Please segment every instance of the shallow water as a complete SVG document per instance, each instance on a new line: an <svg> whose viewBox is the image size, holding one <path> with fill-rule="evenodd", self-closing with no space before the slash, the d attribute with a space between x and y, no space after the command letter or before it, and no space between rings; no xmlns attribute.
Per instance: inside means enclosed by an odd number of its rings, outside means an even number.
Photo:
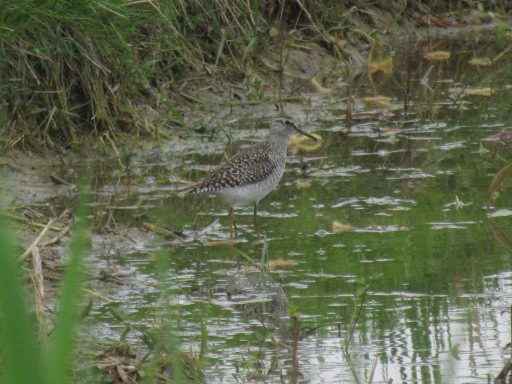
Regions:
<svg viewBox="0 0 512 384"><path fill-rule="evenodd" d="M260 238L253 227L252 208L237 210L238 240L230 244L230 230L225 207L214 198L206 196L177 197L175 190L185 187L178 180L198 180L239 147L264 139L271 108L240 109L222 122L237 144L227 147L227 137L218 130L213 138L190 135L135 154L130 165L130 183L124 169L112 170L111 160L98 160L93 208L98 224L136 227L137 236L116 239L127 251L118 255L105 244L95 248L94 269L109 269L116 263L116 272L125 278L122 283L94 286L114 302L95 302L91 332L98 337L117 339L125 327L108 314L107 306L115 305L129 323L148 329L159 328L162 303L170 304L179 321L176 327L183 350L199 351L201 335L207 339L203 367L208 382L236 383L249 381L323 383L473 383L492 382L510 357L510 306L512 302L512 256L505 239L511 235L510 183L506 184L487 211L490 184L495 174L511 159L508 145L481 140L510 127L511 74L509 54L490 68L476 68L467 63L474 56L494 55L507 47L496 44L469 42L463 44L445 43L436 48L451 51L451 59L438 62L423 60L418 50L396 50L392 75L376 74L355 79L351 92L347 87L335 88L332 95L309 94L306 102L286 107L302 120L302 128L323 136L323 145L317 150L291 155L280 186L259 203ZM294 360L285 344L290 344L290 313L297 314L303 331ZM166 238L141 229L142 221L181 231L176 237ZM467 90L493 86L493 96L463 94ZM410 78L410 104L407 113L403 110L407 70ZM269 270L261 273L248 259L272 261ZM347 93L353 96L352 122L346 125ZM361 308L350 342L345 349L354 313ZM364 99L383 95L390 100ZM366 296L356 294L366 287ZM294 365L300 373L290 373Z"/></svg>

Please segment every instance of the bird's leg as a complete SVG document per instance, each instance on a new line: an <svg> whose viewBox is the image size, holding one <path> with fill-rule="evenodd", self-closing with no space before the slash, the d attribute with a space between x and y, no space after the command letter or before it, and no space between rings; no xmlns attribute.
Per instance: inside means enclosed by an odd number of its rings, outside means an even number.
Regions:
<svg viewBox="0 0 512 384"><path fill-rule="evenodd" d="M198 224L197 226L198 215L196 214L194 222L193 230L196 231L197 229Z"/></svg>
<svg viewBox="0 0 512 384"><path fill-rule="evenodd" d="M236 238L237 236L237 228L234 213L233 207L230 207L228 216L230 216L230 238ZM234 232L233 230L234 228Z"/></svg>
<svg viewBox="0 0 512 384"><path fill-rule="evenodd" d="M257 202L255 202L254 205L254 215L253 220L254 218L254 224L257 235L259 238L260 233L260 229L259 222L257 214Z"/></svg>

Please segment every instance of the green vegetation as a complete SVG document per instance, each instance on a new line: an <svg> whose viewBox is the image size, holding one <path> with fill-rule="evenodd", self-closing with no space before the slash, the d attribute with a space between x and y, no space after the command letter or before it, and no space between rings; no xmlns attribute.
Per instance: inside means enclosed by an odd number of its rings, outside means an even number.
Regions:
<svg viewBox="0 0 512 384"><path fill-rule="evenodd" d="M23 1L0 4L1 77L0 145L34 149L78 143L86 135L114 143L122 132L157 135L162 118L149 123L139 116L140 105L148 105L167 118L179 119L179 102L190 101L175 84L204 70L222 77L228 70L246 76L260 64L260 53L272 51L281 57L281 75L295 41L310 39L321 43L341 58L347 55L344 43L358 39L375 42L371 4L365 9L355 8L356 1L296 1L281 7L277 2L224 0L140 1ZM405 289L430 294L415 300L425 307L432 304L434 314L448 312L449 299L459 299L449 290L469 281L467 291L480 291L485 282L477 278L507 267L509 260L485 242L491 232L486 226L468 225L464 238L459 231L435 229L436 224L483 223L481 210L482 192L473 186L487 185L491 160L474 156L476 152L439 150L426 145L409 161L399 150L401 135L393 144L357 136L350 142L336 133L336 138L327 142L337 146L331 169L344 166L347 160L373 172L354 172L349 183L338 178L317 184L317 192L281 188L286 193L274 196L279 208L268 206L271 213L288 208L293 213L280 219L265 218L272 237L273 258L282 263L297 259L280 278L292 283L305 273L305 286L287 285L298 292L292 298L295 305L286 308L293 334L291 373L296 374L300 324L298 313L326 315L321 319L305 318L313 325L348 323L344 347L349 346L353 336L377 329L380 341L386 339L387 324L397 322L404 313L378 309L368 298L369 281L375 291L393 294L371 297L386 310L403 298L393 293ZM66 383L77 371L73 344L79 320L83 257L88 247L86 201L78 201L69 260L56 296L57 307L50 332L42 321L30 309L9 223L0 214L0 381L8 383ZM185 310L171 304L178 288L165 274L175 266L188 272L195 261L199 280L215 285L218 263L200 263L211 259L214 247L177 247L171 251L173 259L163 254L155 258L160 279L150 308L137 308L142 319L154 319L155 323L136 322L113 302L93 308L121 329L119 343L111 348L112 354L140 364L131 373L140 382L154 382L167 370L175 382L202 381L202 366L213 365L211 360L202 361L208 347L216 348L208 327L209 318L239 316L236 312L211 304L208 298L190 302ZM248 359L240 359L240 365L263 376L264 345L270 343L270 329L239 338L224 343L247 343ZM198 210L172 197L154 207L154 217L176 226L191 221L190 213ZM432 163L446 164L447 171L436 176L402 181L399 166L409 166L434 173ZM90 382L117 382L113 374L122 364L117 361L105 369L88 366L83 371L98 368ZM196 316L200 325L197 334L187 333L189 344L180 345L184 317ZM323 235L319 230L342 218L358 230ZM137 160L134 151L126 148L117 155L127 176ZM90 219L98 228L107 226L113 216L104 215L105 205L97 204L90 209L98 212ZM264 83L257 78L246 81L253 86L246 99L261 100L267 90ZM417 350L426 351L430 338L422 329L428 329L428 316L416 331ZM252 243L247 242L234 249L244 261L254 264ZM388 157L354 156L353 147L364 148L369 155L382 148L393 148ZM491 185L492 194L510 178L511 168L506 166ZM482 108L460 111L460 123L447 125L462 126L482 112ZM397 206L369 202L368 196L397 196ZM428 13L428 7L444 12L441 1L411 8L420 14ZM459 193L469 203L465 209L447 209ZM492 229L499 240L510 248L512 242L496 224ZM114 213L121 226L131 218L133 213L123 209ZM408 302L405 312L409 321L423 320ZM467 138L456 131L439 132L457 143ZM437 120L445 113L455 120L457 109L436 108ZM265 241L260 265L263 272L269 259ZM390 26L402 16L400 8L383 24ZM310 202L340 206L320 212ZM149 198L142 193L128 196L137 204ZM352 276L361 276L355 279L355 300L342 294L353 289ZM144 355L133 353L133 333ZM345 196L356 196L354 204L339 204ZM193 297L199 289L194 285L183 290ZM486 253L496 255L492 263L482 256ZM94 304L90 301L82 312L85 316ZM218 260L233 256L225 249ZM452 163L460 162L467 167L460 171ZM89 382L83 378L73 377L73 382ZM333 292L340 296L333 299L324 292ZM330 304L339 305L340 311L329 309ZM141 204L143 216L149 209ZM201 347L194 353L194 341ZM302 300L300 294L314 299Z"/></svg>
<svg viewBox="0 0 512 384"><path fill-rule="evenodd" d="M12 238L9 232L10 224L0 214L0 256L2 260L2 267L0 271L0 351L2 351L3 367L0 378L2 382L17 384L39 383L48 384L68 383L73 361L73 342L78 319L78 301L82 277L81 270L84 256L88 246L87 223L83 197L80 201L81 208L77 214L78 218L70 248L70 258L62 281L59 308L54 320L54 326L48 341L46 337L46 328L45 324L40 324L40 332L38 338L35 318L30 311L24 296L25 290L20 277L20 271Z"/></svg>
<svg viewBox="0 0 512 384"><path fill-rule="evenodd" d="M0 6L0 49L0 95L3 101L0 110L3 124L0 129L5 147L37 148L53 147L57 144L77 144L84 135L106 136L105 141L112 142L123 132L158 134L160 125L169 120L181 119L178 109L180 102L192 100L175 88L177 82L205 70L210 74L217 69L216 76L223 77L228 73L239 73L241 81L257 64L262 52L281 46L289 46L291 41L310 39L326 46L339 58L351 56L347 47L360 41L371 42L379 29L385 33L403 14L405 5L395 4L383 9L370 4L363 6L358 1L307 1L286 2L219 0L198 1L192 0L154 1L146 0L130 2L119 0L78 1L50 0L45 1L22 0L14 2L3 1ZM407 4L408 13L422 15L431 12L453 11L451 4L440 7L438 0L415 5ZM166 112L162 118L144 119L137 108L142 105ZM384 16L379 26L375 15L379 13ZM503 5L494 11L506 11Z"/></svg>
<svg viewBox="0 0 512 384"><path fill-rule="evenodd" d="M78 141L84 133L110 132L115 137L118 130L133 130L135 97L149 90L150 86L162 78L171 78L171 71L177 71L181 62L178 53L188 45L181 33L175 29L177 12L170 8L157 7L151 2L133 2L101 0L96 2L84 1L39 1L25 0L18 2L3 2L0 11L3 28L0 33L1 54L0 66L2 73L0 88L2 99L9 101L3 104L2 116L7 125L2 130L9 132L14 144L20 145L41 143L52 145L54 140L68 143Z"/></svg>
<svg viewBox="0 0 512 384"><path fill-rule="evenodd" d="M86 194L82 193L77 202L76 220L70 245L69 259L65 263L65 270L57 290L56 309L51 318L50 328L45 316L37 312L39 308L45 308L47 304L37 291L38 268L42 274L40 258L36 249L31 253L30 279L34 289L28 289L22 279L23 272L10 229L12 225L4 212L0 212L0 256L2 263L0 270L0 358L2 362L0 373L0 382L10 384L28 384L33 383L50 384L63 384L73 382L116 382L119 372L118 361L134 361L132 347L126 339L128 334L133 334L145 347L145 357L137 358L136 369L126 374L132 380L144 378L145 382L158 382L157 377L176 383L203 382L201 368L203 351L194 355L180 351L180 343L174 331L179 328L176 311L168 305L175 292L162 278L162 295L162 312L157 315L159 325L153 328L145 329L133 324L112 304L105 305L104 309L117 325L124 328L118 341L108 345L103 353L95 353L92 361L84 356L93 355L92 351L82 345L78 347L77 329L83 319L89 315L93 305L91 299L85 304L82 295L86 292L96 297L96 293L82 287L86 255L90 244L88 212ZM206 348L207 331L205 327L202 345ZM29 301L26 292L32 292L34 299ZM159 263L168 259L168 255L161 255Z"/></svg>

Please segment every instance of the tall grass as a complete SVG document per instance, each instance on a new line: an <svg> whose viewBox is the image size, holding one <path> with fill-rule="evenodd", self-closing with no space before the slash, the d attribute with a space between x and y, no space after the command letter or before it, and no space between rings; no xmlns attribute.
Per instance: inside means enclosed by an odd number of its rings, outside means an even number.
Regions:
<svg viewBox="0 0 512 384"><path fill-rule="evenodd" d="M51 147L58 143L76 143L86 134L109 134L113 139L119 131L138 131L145 128L137 123L136 102L150 102L155 89L164 88L176 78L182 78L187 71L197 69L205 63L218 64L224 50L231 52L227 41L232 41L237 36L248 35L260 22L248 3L233 0L213 1L184 0L170 1L82 0L71 1L59 0L20 0L15 2L0 1L0 98L5 101L0 107L3 124L0 128L0 133L8 133L9 141L3 144L20 147L43 145Z"/></svg>
<svg viewBox="0 0 512 384"><path fill-rule="evenodd" d="M37 332L35 324L24 299L23 292L23 287L19 273L12 236L9 232L10 225L4 217L0 214L0 256L2 260L0 271L0 339L2 356L4 361L4 375L8 383L33 383L40 382L40 376L43 371L42 358L36 338Z"/></svg>
<svg viewBox="0 0 512 384"><path fill-rule="evenodd" d="M353 0L299 0L291 2L270 0L72 0L5 0L0 2L0 109L0 145L27 148L53 147L58 143L64 144L77 143L86 135L108 135L108 140L114 140L120 132L153 132L138 114L137 104L145 103L155 107L163 104L177 114L179 101L160 103L168 89L181 96L177 87L172 90L174 81L185 79L189 73L214 73L215 68L233 69L242 75L249 73L252 65L257 64L262 52L282 43L283 37L292 30L295 38L309 38L331 49L339 59L350 54L344 45L374 39L375 31L383 27L375 25L377 18L371 16L380 13L392 14L393 25L401 15L412 10L428 15L430 8L438 12L452 10L452 4L435 0L408 3L393 1L384 5ZM501 5L493 7L504 12L511 6ZM218 71L220 77L233 71ZM461 1L458 8L467 7Z"/></svg>
<svg viewBox="0 0 512 384"><path fill-rule="evenodd" d="M4 217L0 214L0 256L2 263L0 270L0 350L3 361L1 383L20 384L60 384L69 383L73 359L73 343L78 317L79 299L82 276L81 269L84 255L88 248L87 222L84 198L80 198L77 220L71 244L70 256L60 289L61 294L55 319L55 324L50 338L42 340L38 336L35 316L29 308L25 295L26 290L22 280L9 223Z"/></svg>
<svg viewBox="0 0 512 384"><path fill-rule="evenodd" d="M305 22L311 23L318 13L317 5L322 4L321 9L332 9L334 2L315 2L315 6L308 11L301 2L285 7L283 2L256 0L244 2L236 0L143 0L137 1L115 0L75 0L21 0L14 2L0 1L0 88L1 106L0 144L29 148L52 147L57 143L78 143L83 136L108 134L111 140L121 131L137 132L147 129L137 117L136 103L150 102L154 92L204 66L218 66L233 67L242 71L260 51L272 43L268 30L272 25L280 24L279 28L294 28Z"/></svg>
<svg viewBox="0 0 512 384"><path fill-rule="evenodd" d="M78 141L84 134L109 132L114 136L119 129L132 130L136 128L134 117L134 99L145 92L161 78L172 78L172 72L179 72L184 56L179 51L186 49L188 43L178 29L177 12L170 2L107 0L90 1L86 0L67 1L59 0L22 0L14 2L3 1L0 5L0 18L2 25L0 29L0 96L4 102L1 112L6 123L2 130L11 133L12 141L20 144L37 142L52 146L55 140L69 143Z"/></svg>

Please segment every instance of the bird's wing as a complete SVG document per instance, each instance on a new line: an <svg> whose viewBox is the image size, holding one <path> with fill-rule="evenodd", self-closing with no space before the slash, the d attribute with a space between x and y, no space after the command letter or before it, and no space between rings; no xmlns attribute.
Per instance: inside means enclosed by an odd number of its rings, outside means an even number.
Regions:
<svg viewBox="0 0 512 384"><path fill-rule="evenodd" d="M215 170L208 177L193 188L192 193L203 192L213 192L225 187L234 187L258 182L263 180L275 171L276 165L271 159L265 151L260 149L258 145L256 145L238 153L229 159Z"/></svg>

